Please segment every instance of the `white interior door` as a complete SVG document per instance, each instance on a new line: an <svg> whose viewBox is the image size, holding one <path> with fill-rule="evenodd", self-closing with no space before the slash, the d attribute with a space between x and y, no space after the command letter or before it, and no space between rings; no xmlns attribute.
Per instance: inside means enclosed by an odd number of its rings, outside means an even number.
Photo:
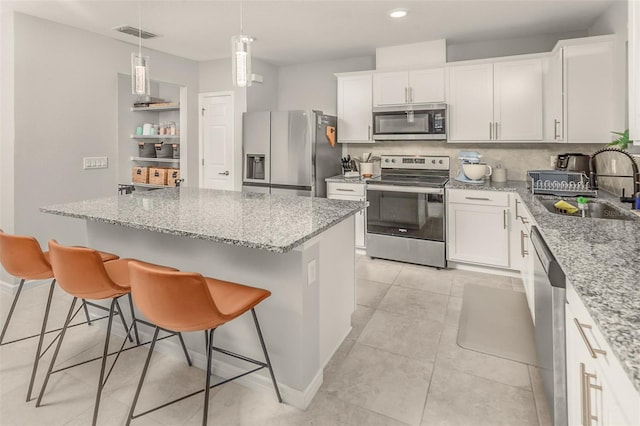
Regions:
<svg viewBox="0 0 640 426"><path fill-rule="evenodd" d="M227 190L233 190L234 177L233 156L234 140L233 129L234 125L233 102L232 95L228 93L215 93L211 94L200 94L201 121L200 126L201 152L200 173L201 178L200 186L205 188Z"/></svg>

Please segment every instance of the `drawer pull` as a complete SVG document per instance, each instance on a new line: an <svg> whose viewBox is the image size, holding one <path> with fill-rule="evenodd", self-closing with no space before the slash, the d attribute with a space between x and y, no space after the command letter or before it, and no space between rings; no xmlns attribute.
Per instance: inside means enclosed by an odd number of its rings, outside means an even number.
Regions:
<svg viewBox="0 0 640 426"><path fill-rule="evenodd" d="M525 232L521 230L521 257L523 258L527 255L529 254L527 250L525 250L524 243L524 239L527 238L528 238L528 236Z"/></svg>
<svg viewBox="0 0 640 426"><path fill-rule="evenodd" d="M591 379L597 379L596 374L586 372L585 364L580 362L580 376L581 384L580 382L581 396L581 422L582 426L591 426L593 420L598 421L598 416L593 415L591 412L591 389L602 391L603 390L602 386L591 383Z"/></svg>
<svg viewBox="0 0 640 426"><path fill-rule="evenodd" d="M586 334L584 333L584 329L592 329L591 325L585 324L581 324L578 319L574 318L574 323L575 323L582 338L592 358L596 359L598 354L606 355L606 351L599 349L593 347L588 340Z"/></svg>
<svg viewBox="0 0 640 426"><path fill-rule="evenodd" d="M355 192L354 189L350 189L336 188L337 191L350 192Z"/></svg>
<svg viewBox="0 0 640 426"><path fill-rule="evenodd" d="M468 197L468 196L464 198L469 200L484 201L491 201L491 199L490 198L474 197Z"/></svg>

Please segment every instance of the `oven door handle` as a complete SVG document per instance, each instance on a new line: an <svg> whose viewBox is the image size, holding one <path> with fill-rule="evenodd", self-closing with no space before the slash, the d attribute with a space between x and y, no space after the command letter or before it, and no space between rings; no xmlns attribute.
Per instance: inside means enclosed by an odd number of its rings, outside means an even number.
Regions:
<svg viewBox="0 0 640 426"><path fill-rule="evenodd" d="M444 188L418 187L399 186L391 185L367 184L367 191L386 191L399 192L410 193L433 194L437 194L444 195Z"/></svg>

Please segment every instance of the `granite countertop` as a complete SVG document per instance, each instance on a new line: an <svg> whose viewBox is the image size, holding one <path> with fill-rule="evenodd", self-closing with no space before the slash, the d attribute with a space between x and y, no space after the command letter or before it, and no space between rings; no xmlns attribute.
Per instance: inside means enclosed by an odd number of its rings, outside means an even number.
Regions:
<svg viewBox="0 0 640 426"><path fill-rule="evenodd" d="M640 218L628 221L605 219L567 217L549 212L536 198L549 196L533 196L527 188L527 182L511 181L503 183L487 183L483 185L466 184L451 180L447 187L451 189L467 189L517 192L533 216L544 239L599 328L636 388L640 392ZM618 198L599 190L597 202L606 202L626 211L630 210L630 205L620 203Z"/></svg>
<svg viewBox="0 0 640 426"><path fill-rule="evenodd" d="M42 212L187 237L265 250L280 253L285 253L340 222L364 208L365 202L305 197L238 192L183 187L156 190L42 207Z"/></svg>
<svg viewBox="0 0 640 426"><path fill-rule="evenodd" d="M363 184L366 183L366 179L362 179L362 178L358 176L359 177L348 178L343 175L337 175L331 177L325 178L325 182L349 183Z"/></svg>

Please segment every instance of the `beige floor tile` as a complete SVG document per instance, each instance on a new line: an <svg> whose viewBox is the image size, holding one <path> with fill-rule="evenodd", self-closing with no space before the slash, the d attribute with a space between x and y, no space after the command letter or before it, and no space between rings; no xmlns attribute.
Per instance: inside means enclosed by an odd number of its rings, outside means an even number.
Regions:
<svg viewBox="0 0 640 426"><path fill-rule="evenodd" d="M335 392L326 392L321 389L316 396L310 406L306 411L306 416L309 422L314 426L353 426L357 425L376 426L403 426L407 424L369 410L349 403L338 397Z"/></svg>
<svg viewBox="0 0 640 426"><path fill-rule="evenodd" d="M501 383L531 391L531 385L527 365L522 363L462 348L457 343L457 329L453 328L446 328L442 334L438 351L436 366L449 370L455 370Z"/></svg>
<svg viewBox="0 0 640 426"><path fill-rule="evenodd" d="M512 289L515 291L525 292L524 285L522 279L513 277L511 278L512 282Z"/></svg>
<svg viewBox="0 0 640 426"><path fill-rule="evenodd" d="M460 316L462 307L462 303L463 299L461 297L457 297L449 296L444 322L443 329L450 328L457 330L459 326Z"/></svg>
<svg viewBox="0 0 640 426"><path fill-rule="evenodd" d="M370 346L423 361L434 361L442 328L442 322L429 319L423 319L377 310L363 331L357 342Z"/></svg>
<svg viewBox="0 0 640 426"><path fill-rule="evenodd" d="M395 280L393 285L395 285L447 295L449 295L455 271L446 269L439 270L429 267L421 267L412 265L410 266L405 266Z"/></svg>
<svg viewBox="0 0 640 426"><path fill-rule="evenodd" d="M454 284L474 284L487 286L495 288L512 289L512 284L511 277L463 270L455 270L453 281Z"/></svg>
<svg viewBox="0 0 640 426"><path fill-rule="evenodd" d="M442 367L436 363L422 420L422 425L505 425L514 426L537 425L537 419L532 392Z"/></svg>
<svg viewBox="0 0 640 426"><path fill-rule="evenodd" d="M97 423L99 426L118 425L124 425L128 417L129 411L129 406L109 397L102 396L100 404ZM67 422L63 426L83 426L90 425L93 419L94 407L92 406ZM148 415L132 420L132 424L136 426L165 426L165 424L159 422Z"/></svg>
<svg viewBox="0 0 640 426"><path fill-rule="evenodd" d="M534 366L528 366L534 397L539 424L541 426L551 426L552 422L547 401L544 394L544 390L538 368Z"/></svg>
<svg viewBox="0 0 640 426"><path fill-rule="evenodd" d="M419 290L397 286L392 286L389 290L384 298L379 304L378 309L381 310L414 317L430 319L442 322L444 319L448 303L448 296L427 291Z"/></svg>
<svg viewBox="0 0 640 426"><path fill-rule="evenodd" d="M286 404L278 403L274 392L253 390L235 383L227 383L221 387L220 391L210 398L208 417L208 425L241 426L263 425L267 426L311 425L306 418L306 413ZM200 408L188 418L184 425L200 425L202 421L202 409ZM195 397L202 404L202 394Z"/></svg>
<svg viewBox="0 0 640 426"><path fill-rule="evenodd" d="M53 376L50 380L48 390L43 399L41 407L35 409L35 401L25 403L23 392L6 392L2 388L2 397L0 401L0 422L3 426L48 425L62 425L86 410L93 407L95 395L94 389L90 387L85 383L63 373Z"/></svg>
<svg viewBox="0 0 640 426"><path fill-rule="evenodd" d="M324 390L342 401L365 408L396 420L412 425L419 424L432 370L432 364L423 360L414 359L381 350L357 343L354 347L345 361L336 380L328 384Z"/></svg>
<svg viewBox="0 0 640 426"><path fill-rule="evenodd" d="M390 284L387 284L369 280L362 278L357 278L356 281L357 304L359 305L376 308L387 292L390 288Z"/></svg>
<svg viewBox="0 0 640 426"><path fill-rule="evenodd" d="M352 339L357 339L360 335L375 312L375 309L359 305L356 308L351 317L351 321L352 329L347 338Z"/></svg>
<svg viewBox="0 0 640 426"><path fill-rule="evenodd" d="M356 263L356 277L388 284L392 284L400 272L402 267L399 263L395 262L379 260L364 260Z"/></svg>

